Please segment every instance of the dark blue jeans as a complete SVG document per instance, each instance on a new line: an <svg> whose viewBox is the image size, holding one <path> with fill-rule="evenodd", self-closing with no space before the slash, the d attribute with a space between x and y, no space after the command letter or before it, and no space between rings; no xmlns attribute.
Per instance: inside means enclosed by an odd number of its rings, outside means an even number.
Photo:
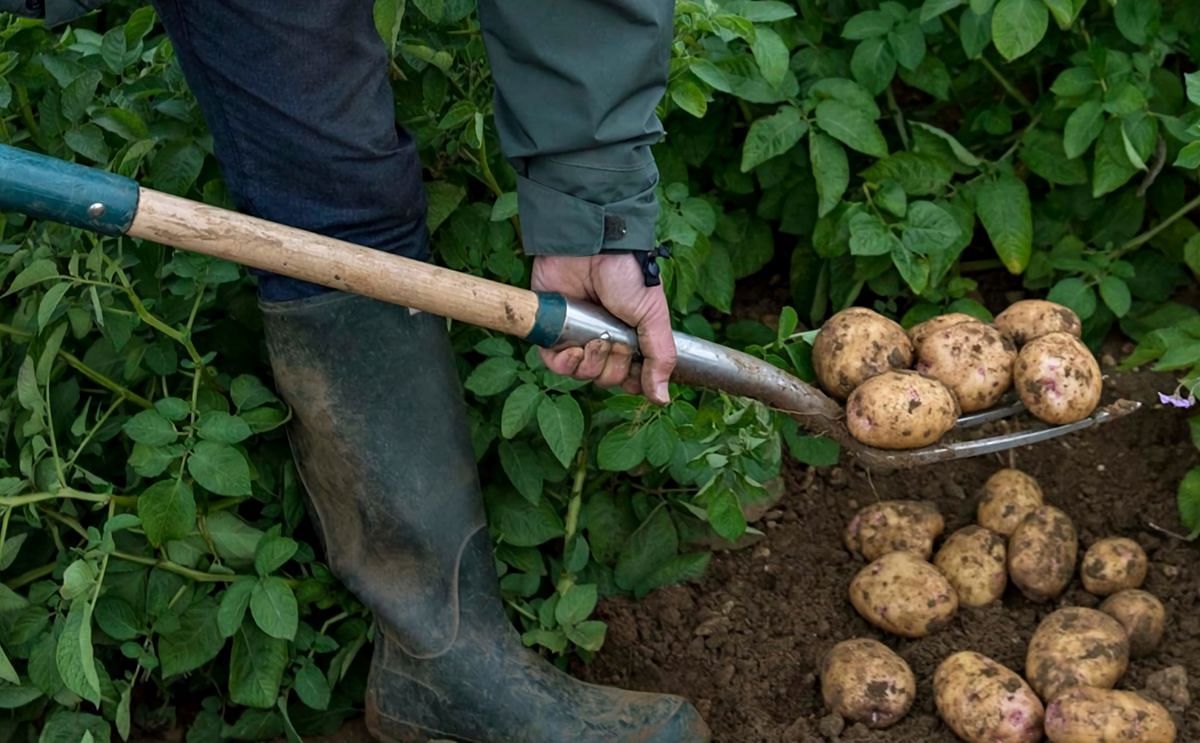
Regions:
<svg viewBox="0 0 1200 743"><path fill-rule="evenodd" d="M371 0L152 0L170 37L184 73L211 129L216 157L237 207L248 214L366 246L423 260L428 258L428 237L425 222L426 203L418 154L410 136L396 126L386 50L374 26ZM270 302L297 299L328 291L320 286L272 274L260 273L259 295Z"/></svg>

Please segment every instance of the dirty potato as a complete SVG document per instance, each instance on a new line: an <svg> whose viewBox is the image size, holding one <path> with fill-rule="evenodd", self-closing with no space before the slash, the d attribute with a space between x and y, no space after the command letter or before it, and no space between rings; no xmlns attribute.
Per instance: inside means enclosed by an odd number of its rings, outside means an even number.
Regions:
<svg viewBox="0 0 1200 743"><path fill-rule="evenodd" d="M911 367L913 359L913 348L908 336L899 324L866 308L852 307L835 314L824 323L814 342L812 358L815 372L822 387L830 394L839 399L845 399L866 380L893 369Z"/></svg>
<svg viewBox="0 0 1200 743"><path fill-rule="evenodd" d="M972 322L980 322L976 317L962 313L950 313L934 317L918 324L907 330L914 349L919 348L924 339L929 335L941 330L963 323Z"/></svg>
<svg viewBox="0 0 1200 743"><path fill-rule="evenodd" d="M1097 596L1107 596L1122 590L1139 588L1145 579L1148 568L1148 559L1146 553L1138 543L1132 539L1117 537L1112 537L1098 540L1085 553L1081 566L1081 576L1085 590Z"/></svg>
<svg viewBox="0 0 1200 743"><path fill-rule="evenodd" d="M931 556L933 542L941 534L945 522L935 506L928 502L905 500L891 500L872 504L860 510L848 524L844 534L845 545L852 552L872 561L889 552L903 550L912 552L927 560Z"/></svg>
<svg viewBox="0 0 1200 743"><path fill-rule="evenodd" d="M1010 578L1026 597L1034 601L1047 601L1060 595L1066 588L1074 572L1078 549L1077 533L1069 517L1062 511L1052 506L1041 506L1029 514L1011 534L1007 547L1007 557Z"/></svg>
<svg viewBox="0 0 1200 743"><path fill-rule="evenodd" d="M1094 411L1100 400L1102 389L1102 376L1098 362L1087 347L1078 339L1065 333L1051 333L1030 342L1021 349L1014 370L1014 381L1019 397L1030 413L1045 422L1056 425L1071 423L1085 418Z"/></svg>
<svg viewBox="0 0 1200 743"><path fill-rule="evenodd" d="M930 563L909 552L898 551L887 554L861 569L851 582L849 592L852 605L870 623L892 634L910 638L923 637L946 626L957 612L958 602L954 589L942 574Z"/></svg>
<svg viewBox="0 0 1200 743"><path fill-rule="evenodd" d="M979 607L993 603L1001 597L1007 584L1005 540L999 535L987 529L972 525L959 530L950 535L937 554L934 564L946 577L955 590L961 605Z"/></svg>
<svg viewBox="0 0 1200 743"><path fill-rule="evenodd" d="M1176 727L1168 711L1160 705L1133 692L1093 688L1079 687L1064 692L1047 706L1045 717L1045 732L1051 743L1172 743L1176 740Z"/></svg>
<svg viewBox="0 0 1200 743"><path fill-rule="evenodd" d="M1022 300L1011 305L997 316L994 322L995 326L1009 337L1019 347L1048 334L1058 332L1066 333L1077 338L1081 336L1082 326L1080 319L1075 312L1059 304L1043 300Z"/></svg>
<svg viewBox="0 0 1200 743"><path fill-rule="evenodd" d="M977 509L977 522L982 526L1006 537L1010 536L1023 519L1032 512L1043 505L1043 492L1035 479L1027 474L1017 469L1006 468L993 473L985 483L982 496Z"/></svg>
<svg viewBox="0 0 1200 743"><path fill-rule="evenodd" d="M906 449L917 448L934 443L953 427L960 412L953 394L939 381L925 377L913 371L892 371L869 379L852 393L846 405L847 426L851 434L862 443L884 449Z"/></svg>
<svg viewBox="0 0 1200 743"><path fill-rule="evenodd" d="M1025 677L1042 699L1050 701L1069 688L1080 686L1111 689L1127 669L1129 654L1129 643L1125 630L1116 619L1100 611L1081 607L1067 607L1049 614L1036 629L1027 649Z"/></svg>
<svg viewBox="0 0 1200 743"><path fill-rule="evenodd" d="M1136 658L1143 657L1153 652L1157 648L1163 637L1165 626L1165 609L1161 601L1151 594L1143 590L1131 589L1114 593L1101 603L1099 610L1115 618L1125 629L1129 639L1131 657Z"/></svg>
<svg viewBox="0 0 1200 743"><path fill-rule="evenodd" d="M823 699L828 709L853 722L860 722L871 728L880 729L889 727L901 719L910 709L915 698L916 682L910 667L902 658L878 641L867 638L855 638L838 643L823 657L820 668L820 678Z"/></svg>
<svg viewBox="0 0 1200 743"><path fill-rule="evenodd" d="M988 657L975 652L963 651L946 658L935 671L933 682L936 707L940 716L959 737L968 743L1033 743L1042 739L1043 705L1034 692L1018 674Z"/></svg>
<svg viewBox="0 0 1200 743"><path fill-rule="evenodd" d="M963 322L928 334L917 348L917 371L942 381L955 394L963 412L975 412L993 407L1011 387L1014 366L1017 356L1016 346L996 328L979 322L969 323Z"/></svg>

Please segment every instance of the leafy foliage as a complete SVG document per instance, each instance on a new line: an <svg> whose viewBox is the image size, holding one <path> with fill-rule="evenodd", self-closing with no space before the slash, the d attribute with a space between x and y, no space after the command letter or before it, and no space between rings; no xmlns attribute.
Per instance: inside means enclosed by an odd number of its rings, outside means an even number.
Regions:
<svg viewBox="0 0 1200 743"><path fill-rule="evenodd" d="M663 275L679 328L749 350L811 379L807 328L852 303L870 304L912 323L947 309L986 317L977 277L996 273L1077 310L1093 343L1117 328L1140 343L1134 357L1197 379L1195 311L1170 301L1200 271L1196 175L1200 162L1200 19L1185 0L686 0L678 1L669 90L660 110L672 135L655 149L662 176L658 234L675 252ZM287 737L335 730L362 694L371 619L321 563L281 428L290 414L270 389L250 278L234 266L134 240L103 238L0 214L0 275L7 287L0 318L0 379L10 380L0 404L0 680L4 732L41 728L43 739L126 736L133 730L188 724L190 741ZM590 617L600 597L636 595L703 573L713 544L728 544L753 529L745 516L769 502L784 450L814 467L836 463L838 448L758 404L679 388L669 408L591 389L548 373L531 350L476 328L453 328L503 589L527 646L588 657L602 646L606 625ZM0 140L136 177L150 187L228 206L202 120L150 9L120 1L61 34L27 21L0 16ZM470 2L376 0L375 23L391 52L399 118L415 133L428 171L429 220L439 261L456 269L519 285L528 281L528 262L520 253L514 177L497 152L485 53ZM766 270L789 275L790 305L768 325L735 310L735 284ZM1186 519L1195 527L1196 481L1194 472L1180 489Z"/></svg>

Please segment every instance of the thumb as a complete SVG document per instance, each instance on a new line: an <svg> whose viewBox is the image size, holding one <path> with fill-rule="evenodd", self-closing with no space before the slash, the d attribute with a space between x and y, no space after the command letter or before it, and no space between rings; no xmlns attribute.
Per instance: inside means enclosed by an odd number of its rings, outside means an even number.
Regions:
<svg viewBox="0 0 1200 743"><path fill-rule="evenodd" d="M669 390L668 383L677 361L676 349L670 322L670 315L664 293L660 289L648 298L648 304L637 326L638 339L641 352L644 359L641 372L641 381L644 394L653 402L665 406L669 401Z"/></svg>

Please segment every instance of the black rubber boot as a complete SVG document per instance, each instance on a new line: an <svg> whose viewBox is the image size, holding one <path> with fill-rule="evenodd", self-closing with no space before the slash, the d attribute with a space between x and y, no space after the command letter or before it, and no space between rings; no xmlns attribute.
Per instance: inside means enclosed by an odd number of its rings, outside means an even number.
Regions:
<svg viewBox="0 0 1200 743"><path fill-rule="evenodd" d="M290 440L333 571L376 615L379 628L367 696L367 724L375 736L390 741L441 739L487 742L686 742L710 740L708 729L694 708L679 697L625 691L583 683L565 674L525 647L503 611L460 388L444 319L347 294L329 294L311 299L262 305L276 386L295 412Z"/></svg>

